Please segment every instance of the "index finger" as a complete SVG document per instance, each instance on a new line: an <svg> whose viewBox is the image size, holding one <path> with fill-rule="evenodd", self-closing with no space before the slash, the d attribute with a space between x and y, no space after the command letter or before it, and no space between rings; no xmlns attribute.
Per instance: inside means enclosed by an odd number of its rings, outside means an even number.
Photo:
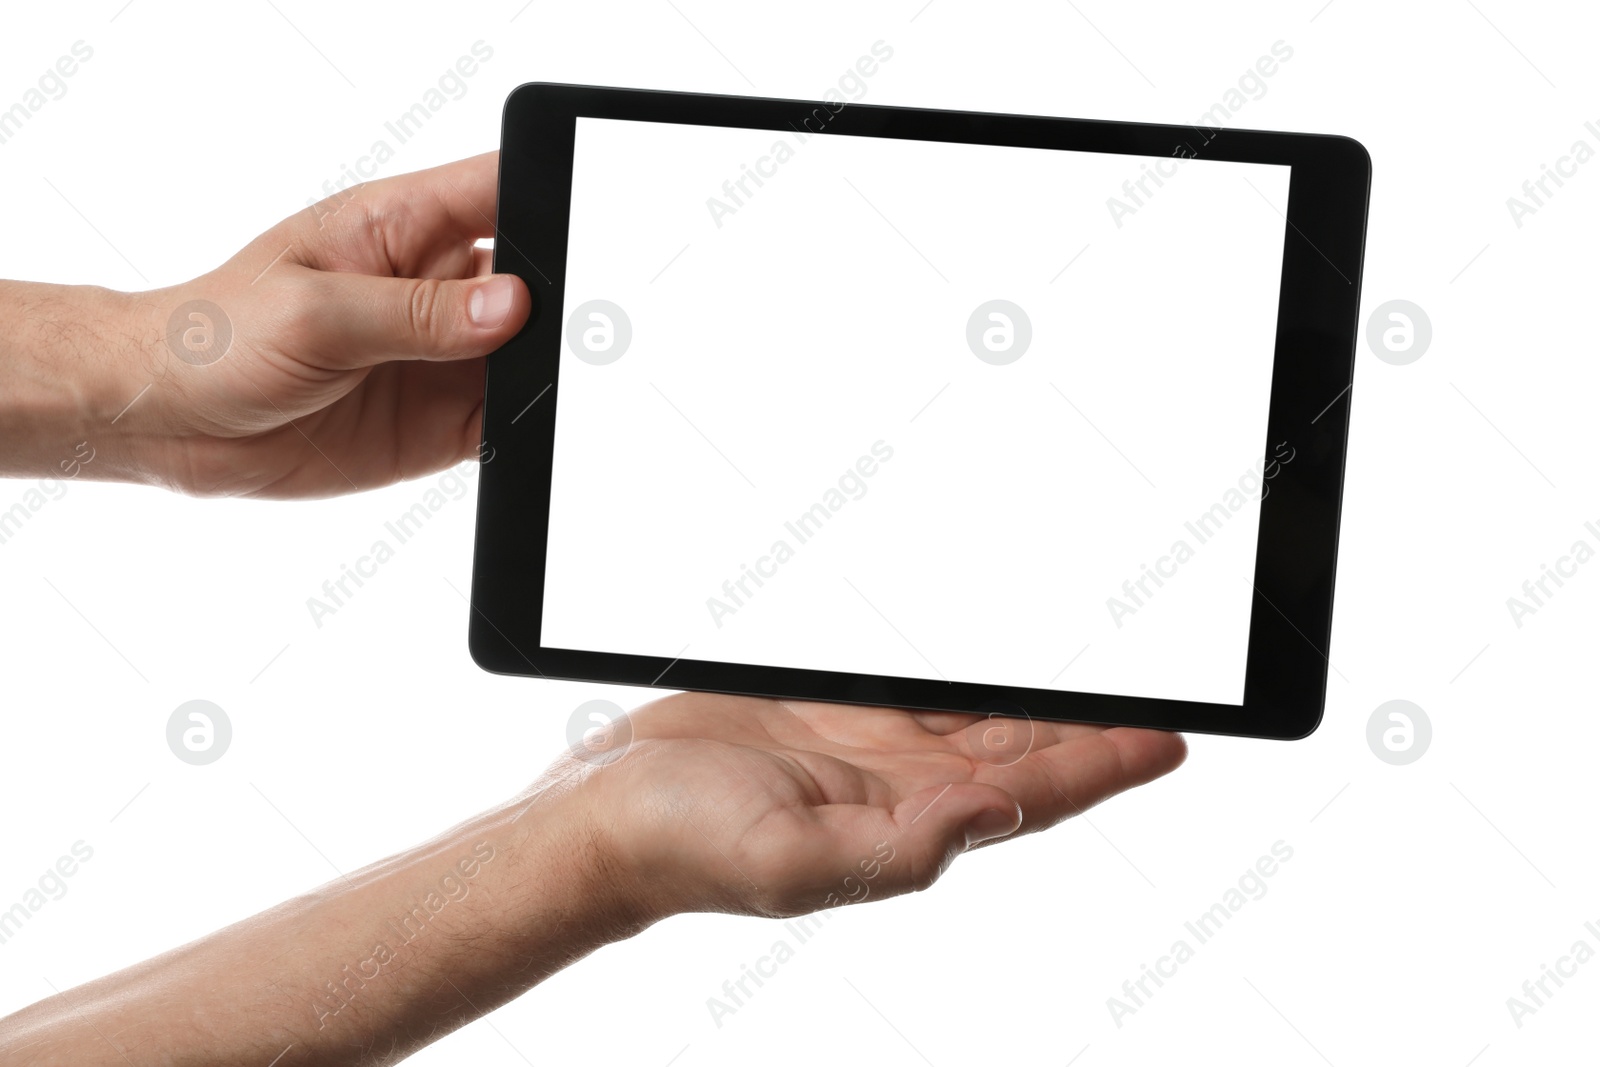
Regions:
<svg viewBox="0 0 1600 1067"><path fill-rule="evenodd" d="M429 276L433 260L441 254L458 254L459 247L494 235L498 176L498 150L432 168L367 182L321 201L302 215L300 262L320 270L350 270L401 277Z"/></svg>

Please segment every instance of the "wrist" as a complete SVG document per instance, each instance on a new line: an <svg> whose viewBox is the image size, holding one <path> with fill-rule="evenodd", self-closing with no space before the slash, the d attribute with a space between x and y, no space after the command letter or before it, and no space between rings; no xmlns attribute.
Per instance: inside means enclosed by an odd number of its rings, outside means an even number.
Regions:
<svg viewBox="0 0 1600 1067"><path fill-rule="evenodd" d="M335 1055L359 1035L390 1034L396 1049L415 1049L445 1031L518 997L554 973L604 945L633 936L654 921L625 888L585 806L589 797L564 791L529 804L527 797L485 812L408 851L354 872L268 914L268 927L291 951L279 953L268 986L296 994L281 1040L299 1040L312 1062L345 1062ZM219 989L218 1016L232 1011L233 992Z"/></svg>
<svg viewBox="0 0 1600 1067"><path fill-rule="evenodd" d="M154 380L145 337L133 312L135 296L97 287L0 282L0 305L17 326L0 344L0 411L5 429L0 446L0 476L142 480L148 441L127 418L131 405L149 399L140 390Z"/></svg>
<svg viewBox="0 0 1600 1067"><path fill-rule="evenodd" d="M554 885L567 915L581 928L595 932L595 944L624 940L679 911L652 871L647 869L621 830L630 821L612 793L604 768L586 768L576 775L548 774L530 790L499 808L489 817L500 839L507 841L509 861L504 869L527 885Z"/></svg>

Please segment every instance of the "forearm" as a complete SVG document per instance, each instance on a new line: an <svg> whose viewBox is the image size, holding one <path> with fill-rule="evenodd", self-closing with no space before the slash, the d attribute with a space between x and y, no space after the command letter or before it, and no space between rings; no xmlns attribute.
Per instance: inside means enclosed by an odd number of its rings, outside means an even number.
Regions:
<svg viewBox="0 0 1600 1067"><path fill-rule="evenodd" d="M521 799L469 821L428 842L172 952L42 1002L0 1023L0 1060L44 1064L120 1064L132 1060L176 1065L249 1063L306 1064L389 1064L520 994L602 944L632 935L659 917L642 908L633 884L611 860L611 848L585 813L582 787L557 786L533 803Z"/></svg>
<svg viewBox="0 0 1600 1067"><path fill-rule="evenodd" d="M0 320L7 325L0 337L0 477L139 479L144 471L134 423L121 417L151 378L142 351L149 338L136 336L133 296L95 287L0 281Z"/></svg>

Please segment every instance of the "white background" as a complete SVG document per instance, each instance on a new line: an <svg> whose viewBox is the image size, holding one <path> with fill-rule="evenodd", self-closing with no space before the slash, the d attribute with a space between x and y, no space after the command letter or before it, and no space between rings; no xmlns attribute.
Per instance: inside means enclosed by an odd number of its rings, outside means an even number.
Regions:
<svg viewBox="0 0 1600 1067"><path fill-rule="evenodd" d="M551 647L1017 686L1242 704L1260 494L1238 492L1240 474L1262 472L1290 168L1200 160L1162 163L1171 174L1136 218L1114 219L1105 202L1153 161L1133 156L847 137L796 138L767 131L579 119L563 323L599 297L621 306L633 333L620 358L598 366L577 357L570 325L562 355L542 642ZM969 348L969 317L998 297L1011 303L1013 362L994 366ZM777 142L794 152L758 188L746 180L735 213L714 219L706 201ZM1193 554L1158 587L1143 574L1182 541ZM1184 528L1227 497L1200 534ZM841 253L860 267L834 274Z"/></svg>
<svg viewBox="0 0 1600 1067"><path fill-rule="evenodd" d="M932 893L837 913L746 1009L714 1028L704 1001L779 936L771 924L720 917L679 918L578 965L417 1062L703 1064L787 1062L1135 1064L1216 1059L1277 1064L1573 1062L1592 1059L1600 963L1589 964L1518 1030L1505 1001L1600 919L1600 870L1593 853L1597 568L1591 564L1518 630L1505 602L1600 517L1594 439L1597 160L1516 228L1505 202L1600 119L1595 16L1579 6L1351 1L1210 5L865 4L831 8L653 0L635 5L340 6L291 0L219 5L108 2L8 9L0 48L6 104L81 38L96 55L0 154L0 274L138 288L191 278L312 197L480 38L495 56L387 169L419 168L494 146L502 97L520 81L542 79L814 98L882 38L896 53L867 84L868 102L1183 122L1210 108L1280 39L1294 54L1230 120L1234 125L1351 134L1371 149L1376 169L1362 316L1390 298L1416 301L1433 319L1433 346L1408 367L1358 358L1327 719L1309 740L1287 744L1197 737L1179 773L1048 834L965 858ZM204 502L79 482L0 549L0 641L5 663L2 902L8 906L80 838L95 856L0 954L0 1004L9 1009L153 954L409 844L519 789L560 748L569 711L594 696L636 703L642 693L485 676L464 650L472 507L455 500L319 631L303 602L425 492L424 484L307 505ZM1252 902L1137 1014L1114 1026L1105 1003L1281 839L1295 851ZM202 696L233 716L234 747L209 768L178 763L162 737L172 708ZM1385 765L1368 750L1364 726L1378 704L1415 700L1433 719L1433 747L1411 766Z"/></svg>

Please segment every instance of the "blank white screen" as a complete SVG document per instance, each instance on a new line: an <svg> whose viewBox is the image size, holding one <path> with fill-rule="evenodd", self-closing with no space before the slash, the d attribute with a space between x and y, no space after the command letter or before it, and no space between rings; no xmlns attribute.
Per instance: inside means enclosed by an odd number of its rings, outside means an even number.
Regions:
<svg viewBox="0 0 1600 1067"><path fill-rule="evenodd" d="M577 128L563 324L595 299L624 311L632 336L619 358L599 366L562 345L542 636L547 647L1238 704L1242 699L1289 177L1289 167L579 118ZM1028 349L1004 366L981 360L968 343L968 318L995 298L1020 306L1032 328ZM619 324L605 311L579 323L601 349ZM992 344L1004 345L1006 319L986 319Z"/></svg>

